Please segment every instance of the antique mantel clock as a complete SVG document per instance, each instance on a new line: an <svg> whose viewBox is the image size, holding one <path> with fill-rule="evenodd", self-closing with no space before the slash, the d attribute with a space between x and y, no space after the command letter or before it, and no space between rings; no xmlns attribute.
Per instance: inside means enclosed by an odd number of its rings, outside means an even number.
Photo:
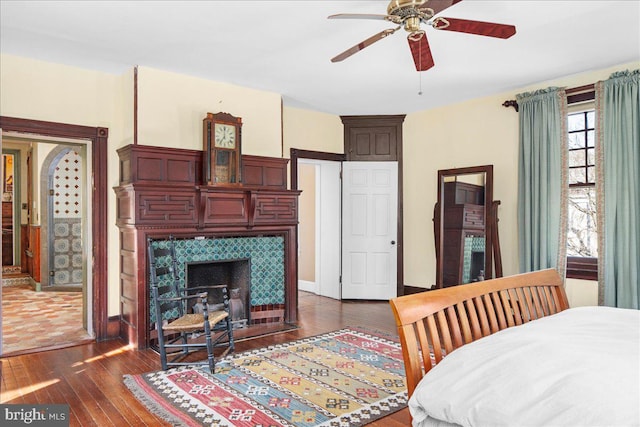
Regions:
<svg viewBox="0 0 640 427"><path fill-rule="evenodd" d="M239 185L241 182L241 133L242 119L223 112L214 114L209 112L203 121L204 129L204 146L205 156L204 161L205 175L204 177L208 185Z"/></svg>

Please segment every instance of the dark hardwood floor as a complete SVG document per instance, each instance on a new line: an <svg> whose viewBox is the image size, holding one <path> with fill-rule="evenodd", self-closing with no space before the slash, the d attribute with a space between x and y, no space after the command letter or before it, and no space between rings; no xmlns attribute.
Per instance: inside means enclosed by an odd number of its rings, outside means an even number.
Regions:
<svg viewBox="0 0 640 427"><path fill-rule="evenodd" d="M124 341L117 340L87 344L67 348L4 358L0 359L1 369L0 403L27 404L66 403L70 405L70 426L159 426L168 424L147 411L133 396L123 384L122 378L123 374L136 374L160 369L159 356L151 350L137 351L129 349ZM315 335L350 326L362 326L396 334L395 322L388 302L362 302L348 301L342 302L301 292L299 300L299 329L239 342L235 345L238 352ZM408 426L411 422L406 408L369 425L381 427Z"/></svg>

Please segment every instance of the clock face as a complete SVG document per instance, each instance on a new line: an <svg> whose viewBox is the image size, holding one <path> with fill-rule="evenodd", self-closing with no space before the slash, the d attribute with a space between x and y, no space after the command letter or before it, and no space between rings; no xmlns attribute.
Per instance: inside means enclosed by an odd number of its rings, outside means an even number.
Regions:
<svg viewBox="0 0 640 427"><path fill-rule="evenodd" d="M222 148L234 149L236 146L236 127L231 125L215 123L214 128L214 143L215 147Z"/></svg>

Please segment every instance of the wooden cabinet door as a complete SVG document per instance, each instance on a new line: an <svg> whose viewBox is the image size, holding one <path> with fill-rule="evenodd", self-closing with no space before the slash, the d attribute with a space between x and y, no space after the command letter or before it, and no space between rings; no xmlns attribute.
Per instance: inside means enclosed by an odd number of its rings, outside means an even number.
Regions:
<svg viewBox="0 0 640 427"><path fill-rule="evenodd" d="M397 158L397 133L395 127L373 127L351 128L349 138L347 141L347 152L350 161L395 161Z"/></svg>
<svg viewBox="0 0 640 427"><path fill-rule="evenodd" d="M401 157L402 127L404 116L341 116L344 125L345 155L347 161L398 161Z"/></svg>

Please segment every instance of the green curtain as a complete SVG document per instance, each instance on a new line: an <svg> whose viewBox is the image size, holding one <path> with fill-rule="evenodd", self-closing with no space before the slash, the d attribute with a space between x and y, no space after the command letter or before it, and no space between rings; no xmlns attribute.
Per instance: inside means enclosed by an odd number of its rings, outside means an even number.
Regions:
<svg viewBox="0 0 640 427"><path fill-rule="evenodd" d="M567 105L565 91L560 88L550 88L517 95L519 110L519 160L518 205L519 257L521 273L555 267L564 278L566 265L567 205L568 188L567 173Z"/></svg>
<svg viewBox="0 0 640 427"><path fill-rule="evenodd" d="M640 305L640 111L640 70L616 72L607 81L596 83L596 116L598 121L596 150L599 169L596 186L599 199L599 303L609 306L639 309Z"/></svg>

